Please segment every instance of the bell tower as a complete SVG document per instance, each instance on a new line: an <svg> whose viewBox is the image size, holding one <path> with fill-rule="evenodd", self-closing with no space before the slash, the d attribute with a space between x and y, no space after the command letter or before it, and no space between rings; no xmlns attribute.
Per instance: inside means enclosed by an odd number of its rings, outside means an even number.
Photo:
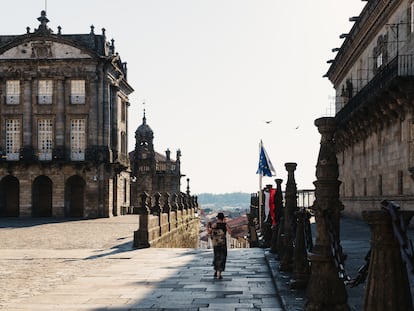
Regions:
<svg viewBox="0 0 414 311"><path fill-rule="evenodd" d="M136 139L134 154L132 160L132 173L134 178L137 182L133 186L137 192L145 191L150 192L152 191L152 181L155 174L156 168L155 152L153 143L154 135L153 131L147 123L145 109L144 110L142 123L135 132L135 141Z"/></svg>

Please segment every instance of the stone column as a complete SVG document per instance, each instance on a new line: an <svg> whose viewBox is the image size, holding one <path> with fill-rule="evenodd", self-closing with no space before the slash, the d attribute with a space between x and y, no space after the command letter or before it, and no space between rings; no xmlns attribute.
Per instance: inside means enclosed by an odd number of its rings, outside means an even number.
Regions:
<svg viewBox="0 0 414 311"><path fill-rule="evenodd" d="M306 246L305 239L305 220L307 216L304 208L296 212L297 223L296 228L296 232L294 252L293 263L293 272L294 276L290 283L290 288L306 288L309 279L310 273L310 268L308 259Z"/></svg>
<svg viewBox="0 0 414 311"><path fill-rule="evenodd" d="M407 274L406 266L402 259L398 240L394 236L390 215L385 211L380 210L376 211L363 211L362 214L364 219L369 225L371 229L371 253L365 294L363 311L386 311L390 310L397 311L413 310L410 286ZM407 225L414 214L414 211L400 211Z"/></svg>
<svg viewBox="0 0 414 311"><path fill-rule="evenodd" d="M280 260L280 270L285 271L292 271L293 253L294 249L293 248L293 223L295 219L295 213L297 209L297 191L294 173L296 169L297 165L296 163L285 163L285 167L288 172L288 177L286 185L285 198L284 226L284 232L281 237L285 241L283 242L284 248Z"/></svg>
<svg viewBox="0 0 414 311"><path fill-rule="evenodd" d="M154 195L154 204L151 208L151 212L153 215L160 216L161 214L161 208L160 204L161 194L158 192L157 191Z"/></svg>
<svg viewBox="0 0 414 311"><path fill-rule="evenodd" d="M338 273L331 250L331 243L328 231L328 225L326 222L326 215L330 217L332 225L336 235L339 240L339 213L344 208L339 198L339 191L340 181L338 180L339 174L335 146L333 138L336 127L335 119L331 117L326 117L315 120L315 123L321 136L320 149L316 168L315 195L316 199L313 208L315 212L316 230L316 242L312 253L308 253L311 263L311 274L307 289L305 311L348 311L349 307L347 304L347 294L343 280L340 279Z"/></svg>
<svg viewBox="0 0 414 311"><path fill-rule="evenodd" d="M175 216L174 215L174 220L171 224L172 228L177 228L178 226L178 216L179 210L178 201L178 197L176 193L173 193L171 196L171 209Z"/></svg>
<svg viewBox="0 0 414 311"><path fill-rule="evenodd" d="M162 206L162 213L166 213L168 216L168 231L171 231L171 209L170 198L170 194L167 192L165 192L163 196L164 200L164 202Z"/></svg>
<svg viewBox="0 0 414 311"><path fill-rule="evenodd" d="M141 201L140 213L139 218L139 226L138 230L134 231L134 236L133 247L136 248L145 248L150 247L148 226L149 222L150 209L147 202L149 195L145 192L140 195Z"/></svg>
<svg viewBox="0 0 414 311"><path fill-rule="evenodd" d="M171 210L173 211L177 211L178 209L178 204L177 200L178 198L176 193L173 193L171 196Z"/></svg>
<svg viewBox="0 0 414 311"><path fill-rule="evenodd" d="M271 252L273 253L277 253L278 251L277 245L278 243L278 235L280 224L280 220L282 216L281 213L283 212L282 207L283 209L283 196L282 192L281 185L283 181L282 179L275 179L276 185L276 192L274 200L275 207L274 208L274 216L276 220L276 225L272 226Z"/></svg>

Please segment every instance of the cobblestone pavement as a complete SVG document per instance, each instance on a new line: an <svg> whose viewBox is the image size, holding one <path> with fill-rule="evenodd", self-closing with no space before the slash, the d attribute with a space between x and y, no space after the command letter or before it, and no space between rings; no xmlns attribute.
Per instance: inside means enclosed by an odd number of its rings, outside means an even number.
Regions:
<svg viewBox="0 0 414 311"><path fill-rule="evenodd" d="M107 219L60 221L5 219L0 220L0 309L11 311L24 310L192 310L202 311L207 310L269 310L279 311L283 310L272 280L262 249L244 249L230 250L223 281L212 278L212 250L174 249L156 249L132 250L133 231L137 229L137 216L131 215Z"/></svg>

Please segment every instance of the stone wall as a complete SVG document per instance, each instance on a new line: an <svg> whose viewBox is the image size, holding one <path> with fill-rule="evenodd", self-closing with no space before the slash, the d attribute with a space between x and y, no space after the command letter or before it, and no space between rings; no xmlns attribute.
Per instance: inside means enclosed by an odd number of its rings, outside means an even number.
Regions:
<svg viewBox="0 0 414 311"><path fill-rule="evenodd" d="M139 215L139 226L138 230L134 232L134 248L144 248L148 247L165 248L197 248L199 240L200 220L197 214L198 204L196 198L182 193L171 196L166 193L162 195L158 193L152 198L145 192L140 195L141 203L138 209ZM178 204L176 199L178 195L179 199L178 202L183 202L183 204ZM160 206L160 202L163 202L163 206Z"/></svg>
<svg viewBox="0 0 414 311"><path fill-rule="evenodd" d="M348 147L338 154L339 176L341 183L340 192L341 200L344 205L344 213L353 217L361 217L362 210L376 210L382 200L386 199L396 202L405 210L414 210L413 176L414 158L413 154L414 142L414 125L412 121L414 116L408 112L405 119L379 128L370 135Z"/></svg>

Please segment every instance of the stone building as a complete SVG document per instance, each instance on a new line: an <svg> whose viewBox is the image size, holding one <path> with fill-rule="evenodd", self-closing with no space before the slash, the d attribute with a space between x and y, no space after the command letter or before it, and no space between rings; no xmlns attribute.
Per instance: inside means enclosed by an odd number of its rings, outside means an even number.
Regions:
<svg viewBox="0 0 414 311"><path fill-rule="evenodd" d="M337 53L333 60L327 61L331 64L326 75L333 84L336 91L336 116L337 127L335 138L341 183L340 192L341 201L345 204L345 213L359 215L362 210L379 209L379 202L385 198L395 201L405 209L414 209L414 37L414 0L371 0L366 3L359 16L351 17L350 21L354 23L349 33L345 33L340 36L344 41L341 47L332 49Z"/></svg>
<svg viewBox="0 0 414 311"><path fill-rule="evenodd" d="M127 81L127 68L115 51L114 41L108 42L103 28L101 34L95 34L93 25L87 34L64 34L59 26L55 34L48 26L48 19L44 10L38 19L41 25L32 32L28 26L26 33L19 35L0 35L0 216L36 217L41 216L72 217L108 217L119 214L122 207L130 205L130 177L127 144L129 95L134 91Z"/></svg>
<svg viewBox="0 0 414 311"><path fill-rule="evenodd" d="M129 153L132 173L131 196L131 205L135 207L140 206L140 194L146 192L151 198L157 193L180 194L181 180L184 175L181 174L180 163L181 151L177 149L176 156L176 160L172 160L170 150L166 150L164 155L155 151L154 146L154 132L147 123L145 112L142 120L142 124L138 127L135 133L136 142L134 151Z"/></svg>

